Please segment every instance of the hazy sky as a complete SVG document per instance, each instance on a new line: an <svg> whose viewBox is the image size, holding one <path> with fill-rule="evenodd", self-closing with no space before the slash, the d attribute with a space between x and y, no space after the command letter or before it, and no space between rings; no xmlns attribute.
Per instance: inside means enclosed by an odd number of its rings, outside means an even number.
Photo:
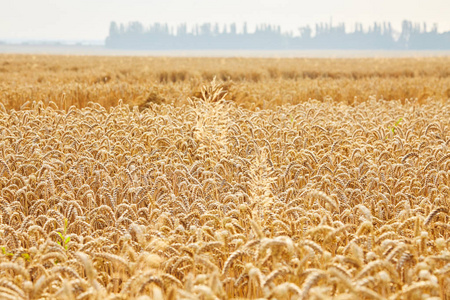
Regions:
<svg viewBox="0 0 450 300"><path fill-rule="evenodd" d="M356 21L368 26L375 21L391 21L395 29L399 28L402 20L406 19L416 22L427 22L429 26L438 22L440 31L450 31L450 0L428 0L424 1L408 0L313 0L306 1L284 0L227 0L223 1L207 0L88 0L0 0L0 39L67 40L103 40L108 34L109 23L113 20L120 23L127 23L131 21L140 21L146 26L154 22L166 22L173 26L186 21L188 25L204 22L230 23L235 22L239 25L246 21L251 29L255 24L266 23L281 25L283 30L292 30L296 35L298 26L313 25L317 22L329 22L331 17L334 24L345 22L350 29Z"/></svg>

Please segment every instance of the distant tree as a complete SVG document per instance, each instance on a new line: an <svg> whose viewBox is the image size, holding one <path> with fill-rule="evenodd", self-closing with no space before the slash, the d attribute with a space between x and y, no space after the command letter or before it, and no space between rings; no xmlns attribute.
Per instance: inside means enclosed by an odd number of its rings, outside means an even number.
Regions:
<svg viewBox="0 0 450 300"><path fill-rule="evenodd" d="M120 35L119 27L118 27L117 23L113 21L113 22L110 23L109 34L110 37L116 37Z"/></svg>
<svg viewBox="0 0 450 300"><path fill-rule="evenodd" d="M312 35L312 30L310 26L305 26L307 27L303 27L299 28L300 34L301 39L307 40L311 39Z"/></svg>
<svg viewBox="0 0 450 300"><path fill-rule="evenodd" d="M408 41L410 38L410 37L412 30L412 23L409 21L404 20L402 23L402 30L398 41L402 48L407 48L408 46Z"/></svg>
<svg viewBox="0 0 450 300"><path fill-rule="evenodd" d="M186 23L185 23L178 25L177 30L177 36L185 36L187 33L187 27Z"/></svg>
<svg viewBox="0 0 450 300"><path fill-rule="evenodd" d="M222 34L226 35L227 34L228 34L227 24L224 24L222 32Z"/></svg>
<svg viewBox="0 0 450 300"><path fill-rule="evenodd" d="M213 31L214 36L218 36L220 33L219 24L217 23L215 23Z"/></svg>
<svg viewBox="0 0 450 300"><path fill-rule="evenodd" d="M200 34L203 35L207 36L211 35L211 24L209 23L205 23L200 26Z"/></svg>
<svg viewBox="0 0 450 300"><path fill-rule="evenodd" d="M128 27L128 31L131 33L143 33L144 30L143 25L139 22L131 22Z"/></svg>
<svg viewBox="0 0 450 300"><path fill-rule="evenodd" d="M236 24L234 23L233 22L230 26L230 33L234 35L236 35L237 31L236 28Z"/></svg>
<svg viewBox="0 0 450 300"><path fill-rule="evenodd" d="M433 26L432 31L433 33L437 33L438 27L437 23L434 23Z"/></svg>

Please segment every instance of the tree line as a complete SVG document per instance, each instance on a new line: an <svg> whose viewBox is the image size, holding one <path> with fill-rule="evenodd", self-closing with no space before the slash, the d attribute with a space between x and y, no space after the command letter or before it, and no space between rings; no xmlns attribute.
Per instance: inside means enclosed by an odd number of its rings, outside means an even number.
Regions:
<svg viewBox="0 0 450 300"><path fill-rule="evenodd" d="M178 49L365 49L406 50L411 49L420 50L430 49L443 50L450 49L450 31L439 33L436 24L430 27L426 24L414 23L404 20L400 31L394 30L390 22L376 23L365 29L362 24L356 23L352 31L348 31L344 23L334 25L330 23L319 23L313 27L307 26L298 28L297 32L283 32L280 27L268 24L262 24L257 26L254 31L250 32L245 22L239 30L236 23L221 25L208 23L198 24L188 28L187 24L181 24L175 27L171 27L167 24L155 23L147 27L139 22L132 22L126 25L110 22L109 34L105 42L106 47L121 49L149 49L153 50Z"/></svg>

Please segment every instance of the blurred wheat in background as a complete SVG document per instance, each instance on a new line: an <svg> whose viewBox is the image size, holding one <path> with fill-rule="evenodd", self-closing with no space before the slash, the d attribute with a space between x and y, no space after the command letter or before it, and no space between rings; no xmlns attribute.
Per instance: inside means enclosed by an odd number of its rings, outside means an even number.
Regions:
<svg viewBox="0 0 450 300"><path fill-rule="evenodd" d="M150 102L159 104L164 103L179 106L187 104L187 97L199 96L201 87L215 77L222 82L229 99L246 108L270 108L284 104L297 104L312 99L323 101L329 99L350 104L364 102L372 96L378 99L394 100L417 99L422 103L431 98L438 100L450 99L450 57L407 58L316 59L232 58L174 58L152 57L113 57L0 55L0 97L5 107L18 109L28 101L42 101L46 104L52 101L67 109L72 105L82 108L90 101L98 103L107 108L117 105L118 99L123 99L124 103L144 107Z"/></svg>
<svg viewBox="0 0 450 300"><path fill-rule="evenodd" d="M284 299L450 299L450 147L450 58L392 59L237 59L62 57L4 55L0 57L0 189L0 299L216 299L251 298Z"/></svg>

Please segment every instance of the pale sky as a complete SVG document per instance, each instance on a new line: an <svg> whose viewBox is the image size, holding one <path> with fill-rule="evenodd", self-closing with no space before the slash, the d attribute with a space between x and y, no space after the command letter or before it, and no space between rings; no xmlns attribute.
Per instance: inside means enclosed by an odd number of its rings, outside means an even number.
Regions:
<svg viewBox="0 0 450 300"><path fill-rule="evenodd" d="M430 29L433 23L439 24L439 31L450 31L450 0L428 0L424 1L412 0L313 0L306 1L284 0L228 0L222 1L206 0L66 0L0 0L0 40L102 40L107 36L110 22L126 23L137 20L147 26L155 22L169 23L172 27L185 22L189 25L206 22L226 24L236 22L240 29L242 22L247 22L251 30L256 24L267 23L281 26L283 31L292 30L296 35L298 27L306 25L313 25L318 22L329 22L331 17L334 24L345 22L348 29L353 29L354 22L360 22L367 26L375 22L391 21L394 28L400 28L402 20L406 19L415 22L427 22Z"/></svg>

